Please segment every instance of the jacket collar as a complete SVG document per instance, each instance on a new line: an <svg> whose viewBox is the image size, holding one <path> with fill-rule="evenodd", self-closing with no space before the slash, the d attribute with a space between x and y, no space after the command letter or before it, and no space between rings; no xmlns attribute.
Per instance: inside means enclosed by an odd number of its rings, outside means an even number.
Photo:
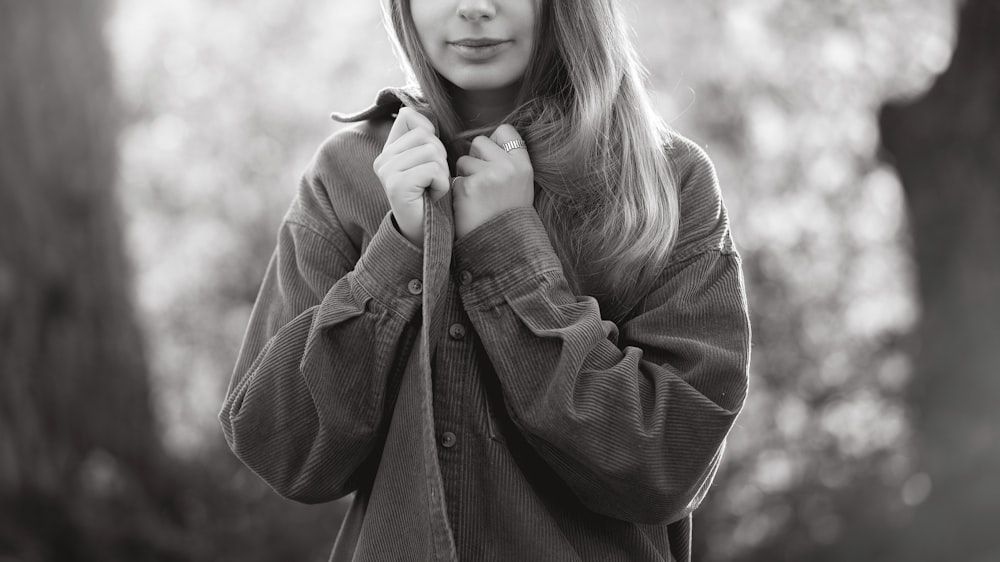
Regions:
<svg viewBox="0 0 1000 562"><path fill-rule="evenodd" d="M403 106L418 108L426 108L426 102L418 88L414 86L400 86L398 87L386 87L379 91L373 104L366 109L358 112L350 113L333 112L330 117L335 121L347 123L371 120L390 119Z"/></svg>

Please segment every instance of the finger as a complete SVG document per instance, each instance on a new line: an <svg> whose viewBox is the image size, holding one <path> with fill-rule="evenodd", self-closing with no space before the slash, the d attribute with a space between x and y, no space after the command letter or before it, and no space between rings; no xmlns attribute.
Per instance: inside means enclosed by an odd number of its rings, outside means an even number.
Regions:
<svg viewBox="0 0 1000 562"><path fill-rule="evenodd" d="M400 109L400 114L399 112L391 128L383 149L391 145L401 136L410 131L411 127L409 122L406 118L401 116L403 109Z"/></svg>
<svg viewBox="0 0 1000 562"><path fill-rule="evenodd" d="M393 124L386 142L386 146L390 144L406 133L414 129L420 128L425 129L432 134L436 136L436 128L430 120L416 110L409 107L401 107Z"/></svg>
<svg viewBox="0 0 1000 562"><path fill-rule="evenodd" d="M429 127L430 131L436 136L438 135L438 128L437 121L433 114L428 108L425 107L421 108L407 108L416 115L415 120L416 118L423 128Z"/></svg>
<svg viewBox="0 0 1000 562"><path fill-rule="evenodd" d="M488 167L488 164L484 161L472 156L461 156L456 163L456 170L460 176L466 176L474 174L483 170Z"/></svg>
<svg viewBox="0 0 1000 562"><path fill-rule="evenodd" d="M442 149L431 144L421 144L396 155L392 159L385 162L382 166L391 166L393 170L404 171L422 164L430 162L438 163L447 170L447 160L443 153Z"/></svg>
<svg viewBox="0 0 1000 562"><path fill-rule="evenodd" d="M450 175L446 165L442 167L439 166L437 170L431 178L430 186L432 202L435 202L447 194L451 187Z"/></svg>
<svg viewBox="0 0 1000 562"><path fill-rule="evenodd" d="M490 139L494 141L496 144L501 145L507 142L515 140L523 140L516 128L509 124L503 123L496 128L490 136Z"/></svg>
<svg viewBox="0 0 1000 562"><path fill-rule="evenodd" d="M495 161L505 157L505 151L490 138L483 136L478 136L473 139L469 155L484 161Z"/></svg>
<svg viewBox="0 0 1000 562"><path fill-rule="evenodd" d="M449 192L453 191L456 185L456 180L462 179L458 177L449 179L449 174L445 171L440 179L444 183L432 182L431 191L432 202L436 202L443 197ZM436 186L441 185L447 186L443 189Z"/></svg>
<svg viewBox="0 0 1000 562"><path fill-rule="evenodd" d="M439 138L430 133L425 128L418 128L409 131L400 137L391 145L386 149L391 149L392 152L397 154L423 144L427 144L434 145L440 149L442 156L446 157L447 153L443 144Z"/></svg>
<svg viewBox="0 0 1000 562"><path fill-rule="evenodd" d="M448 172L446 168L442 168L440 164L436 162L427 162L404 171L399 174L398 181L400 183L418 188L414 193L422 193L423 189L429 188L436 192L447 192L450 187L449 184Z"/></svg>
<svg viewBox="0 0 1000 562"><path fill-rule="evenodd" d="M432 146L442 160L447 162L447 152L443 144L440 139L432 135L422 128L418 128L407 132L400 137L394 142L384 147L382 152L376 158L373 164L373 168L378 171L394 160L400 155L408 151L421 146Z"/></svg>
<svg viewBox="0 0 1000 562"><path fill-rule="evenodd" d="M522 137L514 127L506 123L498 126L491 135L490 138L495 144L503 149L503 145L512 141L523 141ZM520 159L526 159L530 160L527 150L522 148L514 148L508 152L511 158Z"/></svg>
<svg viewBox="0 0 1000 562"><path fill-rule="evenodd" d="M454 202L456 199L464 197L466 195L465 188L464 184L467 178L460 176L455 176L451 181L450 188Z"/></svg>

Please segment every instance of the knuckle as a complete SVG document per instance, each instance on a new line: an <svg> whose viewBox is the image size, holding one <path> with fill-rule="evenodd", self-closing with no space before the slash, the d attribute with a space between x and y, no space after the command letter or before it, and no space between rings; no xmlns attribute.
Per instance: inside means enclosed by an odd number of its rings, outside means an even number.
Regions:
<svg viewBox="0 0 1000 562"><path fill-rule="evenodd" d="M408 139L415 136L419 136L419 129L411 128L402 134L396 142L400 142L404 139Z"/></svg>
<svg viewBox="0 0 1000 562"><path fill-rule="evenodd" d="M421 156L429 161L433 161L437 160L438 153L436 147L429 143L425 143L425 144L421 146L420 151Z"/></svg>
<svg viewBox="0 0 1000 562"><path fill-rule="evenodd" d="M431 129L421 126L415 129L419 131L418 135L422 143L430 147L435 148L438 140Z"/></svg>

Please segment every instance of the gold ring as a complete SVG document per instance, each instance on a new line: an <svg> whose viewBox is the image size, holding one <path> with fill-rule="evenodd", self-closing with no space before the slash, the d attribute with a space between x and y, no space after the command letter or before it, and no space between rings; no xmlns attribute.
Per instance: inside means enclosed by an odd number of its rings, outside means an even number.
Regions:
<svg viewBox="0 0 1000 562"><path fill-rule="evenodd" d="M504 150L509 153L513 150L518 148L522 148L526 150L526 145L524 141L520 139L510 141L501 145Z"/></svg>

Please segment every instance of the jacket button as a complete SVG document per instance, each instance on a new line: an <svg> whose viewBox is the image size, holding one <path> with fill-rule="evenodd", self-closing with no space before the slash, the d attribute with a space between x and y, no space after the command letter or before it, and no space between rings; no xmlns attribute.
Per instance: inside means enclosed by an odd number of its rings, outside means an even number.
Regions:
<svg viewBox="0 0 1000 562"><path fill-rule="evenodd" d="M414 295L418 295L422 293L422 282L418 279L411 279L408 284L408 289L410 293Z"/></svg>
<svg viewBox="0 0 1000 562"><path fill-rule="evenodd" d="M460 274L460 281L462 285L467 285L471 282L473 277L471 272L467 270L463 270Z"/></svg>
<svg viewBox="0 0 1000 562"><path fill-rule="evenodd" d="M441 437L441 443L443 447L448 448L452 448L457 442L457 438L455 434L451 432L444 432Z"/></svg>
<svg viewBox="0 0 1000 562"><path fill-rule="evenodd" d="M464 339L466 332L465 326L459 323L454 323L449 328L449 335L452 339L456 340L460 340Z"/></svg>

